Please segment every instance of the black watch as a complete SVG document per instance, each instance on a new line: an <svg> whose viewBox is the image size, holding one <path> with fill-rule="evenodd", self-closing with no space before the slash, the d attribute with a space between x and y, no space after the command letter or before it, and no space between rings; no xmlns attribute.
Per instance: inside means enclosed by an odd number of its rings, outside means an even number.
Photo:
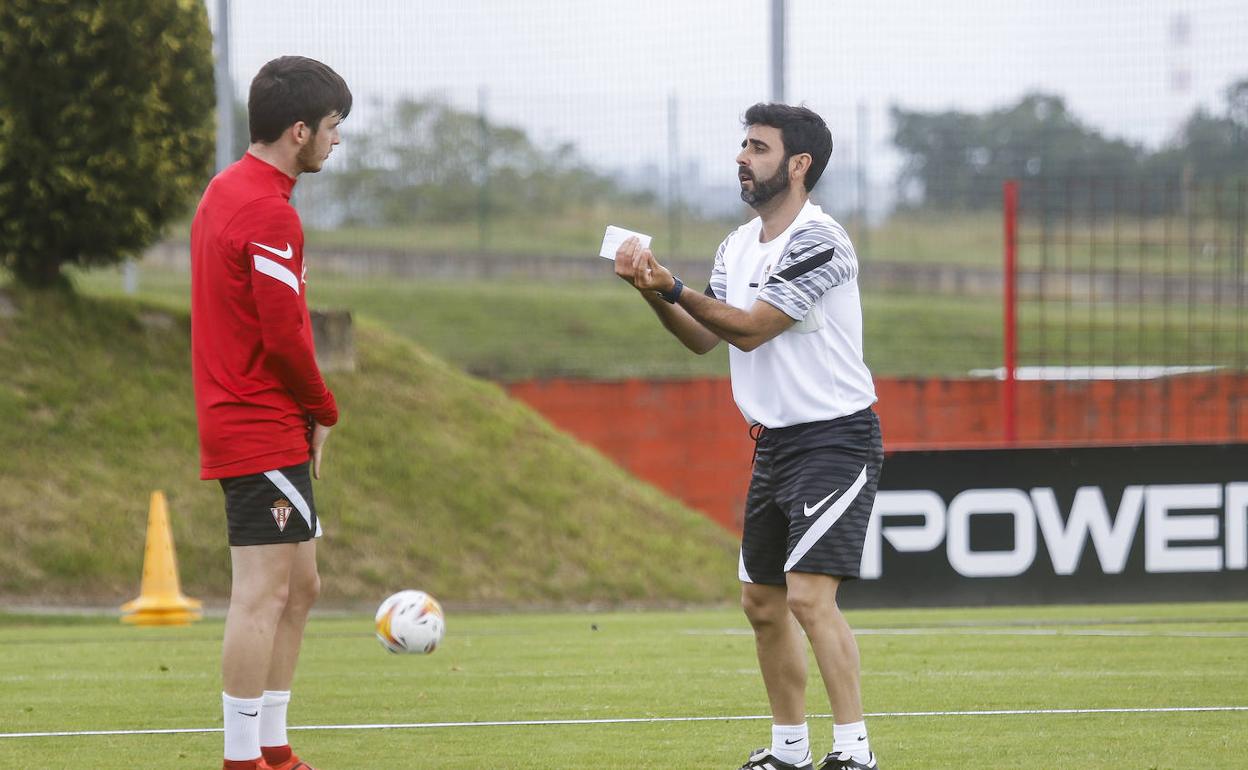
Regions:
<svg viewBox="0 0 1248 770"><path fill-rule="evenodd" d="M673 276L675 282L673 287L667 291L658 291L659 296L665 301L670 304L676 304L680 298L684 285L679 277Z"/></svg>

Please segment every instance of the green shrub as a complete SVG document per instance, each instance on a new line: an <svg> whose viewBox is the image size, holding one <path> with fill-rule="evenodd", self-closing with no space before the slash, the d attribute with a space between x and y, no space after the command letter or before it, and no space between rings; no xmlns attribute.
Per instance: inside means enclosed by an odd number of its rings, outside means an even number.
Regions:
<svg viewBox="0 0 1248 770"><path fill-rule="evenodd" d="M203 2L195 0L3 0L0 11L0 263L29 286L58 284L63 264L109 265L138 252L155 239L169 218L181 214L209 177L214 152L212 43Z"/></svg>

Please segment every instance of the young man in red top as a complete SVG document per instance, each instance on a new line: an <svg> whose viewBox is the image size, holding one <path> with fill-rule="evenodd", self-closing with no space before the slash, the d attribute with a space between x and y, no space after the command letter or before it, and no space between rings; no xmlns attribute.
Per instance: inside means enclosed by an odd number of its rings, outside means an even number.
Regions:
<svg viewBox="0 0 1248 770"><path fill-rule="evenodd" d="M298 174L319 171L339 139L338 125L350 111L352 96L344 80L325 64L306 58L289 56L269 61L252 81L249 97L250 147L242 159L216 175L204 193L191 227L192 281L192 357L203 479L219 479L225 496L233 582L223 644L224 769L233 770L312 770L292 753L286 737L286 711L307 615L319 592L315 540L321 533L309 478L319 478L323 447L339 412L317 366L305 293L304 241L300 220L289 199Z"/></svg>

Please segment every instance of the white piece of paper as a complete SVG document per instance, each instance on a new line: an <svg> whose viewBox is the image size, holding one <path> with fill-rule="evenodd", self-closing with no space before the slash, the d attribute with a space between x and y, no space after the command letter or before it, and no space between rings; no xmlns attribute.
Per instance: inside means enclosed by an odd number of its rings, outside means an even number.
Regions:
<svg viewBox="0 0 1248 770"><path fill-rule="evenodd" d="M613 260L621 244L630 237L636 236L643 248L649 248L651 241L651 236L612 225L607 225L599 255L604 258Z"/></svg>

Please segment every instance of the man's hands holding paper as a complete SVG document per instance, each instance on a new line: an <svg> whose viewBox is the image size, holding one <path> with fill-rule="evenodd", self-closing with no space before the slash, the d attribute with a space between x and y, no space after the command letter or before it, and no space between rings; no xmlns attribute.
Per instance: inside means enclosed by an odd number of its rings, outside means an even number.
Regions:
<svg viewBox="0 0 1248 770"><path fill-rule="evenodd" d="M630 236L618 248L615 255L615 272L620 278L629 282L640 291L669 291L675 286L675 279L670 271L658 263L650 249L642 246L641 242L637 236Z"/></svg>
<svg viewBox="0 0 1248 770"><path fill-rule="evenodd" d="M721 339L748 353L791 327L795 322L785 312L763 301L756 301L747 309L738 308L698 292L679 293L679 304L668 304L659 293L674 292L676 280L671 271L658 263L648 245L648 237L628 231L622 231L627 235L615 251L614 263L616 275L633 285L646 299L667 329L692 351L700 354L710 351ZM608 239L604 238L603 252L609 248Z"/></svg>

